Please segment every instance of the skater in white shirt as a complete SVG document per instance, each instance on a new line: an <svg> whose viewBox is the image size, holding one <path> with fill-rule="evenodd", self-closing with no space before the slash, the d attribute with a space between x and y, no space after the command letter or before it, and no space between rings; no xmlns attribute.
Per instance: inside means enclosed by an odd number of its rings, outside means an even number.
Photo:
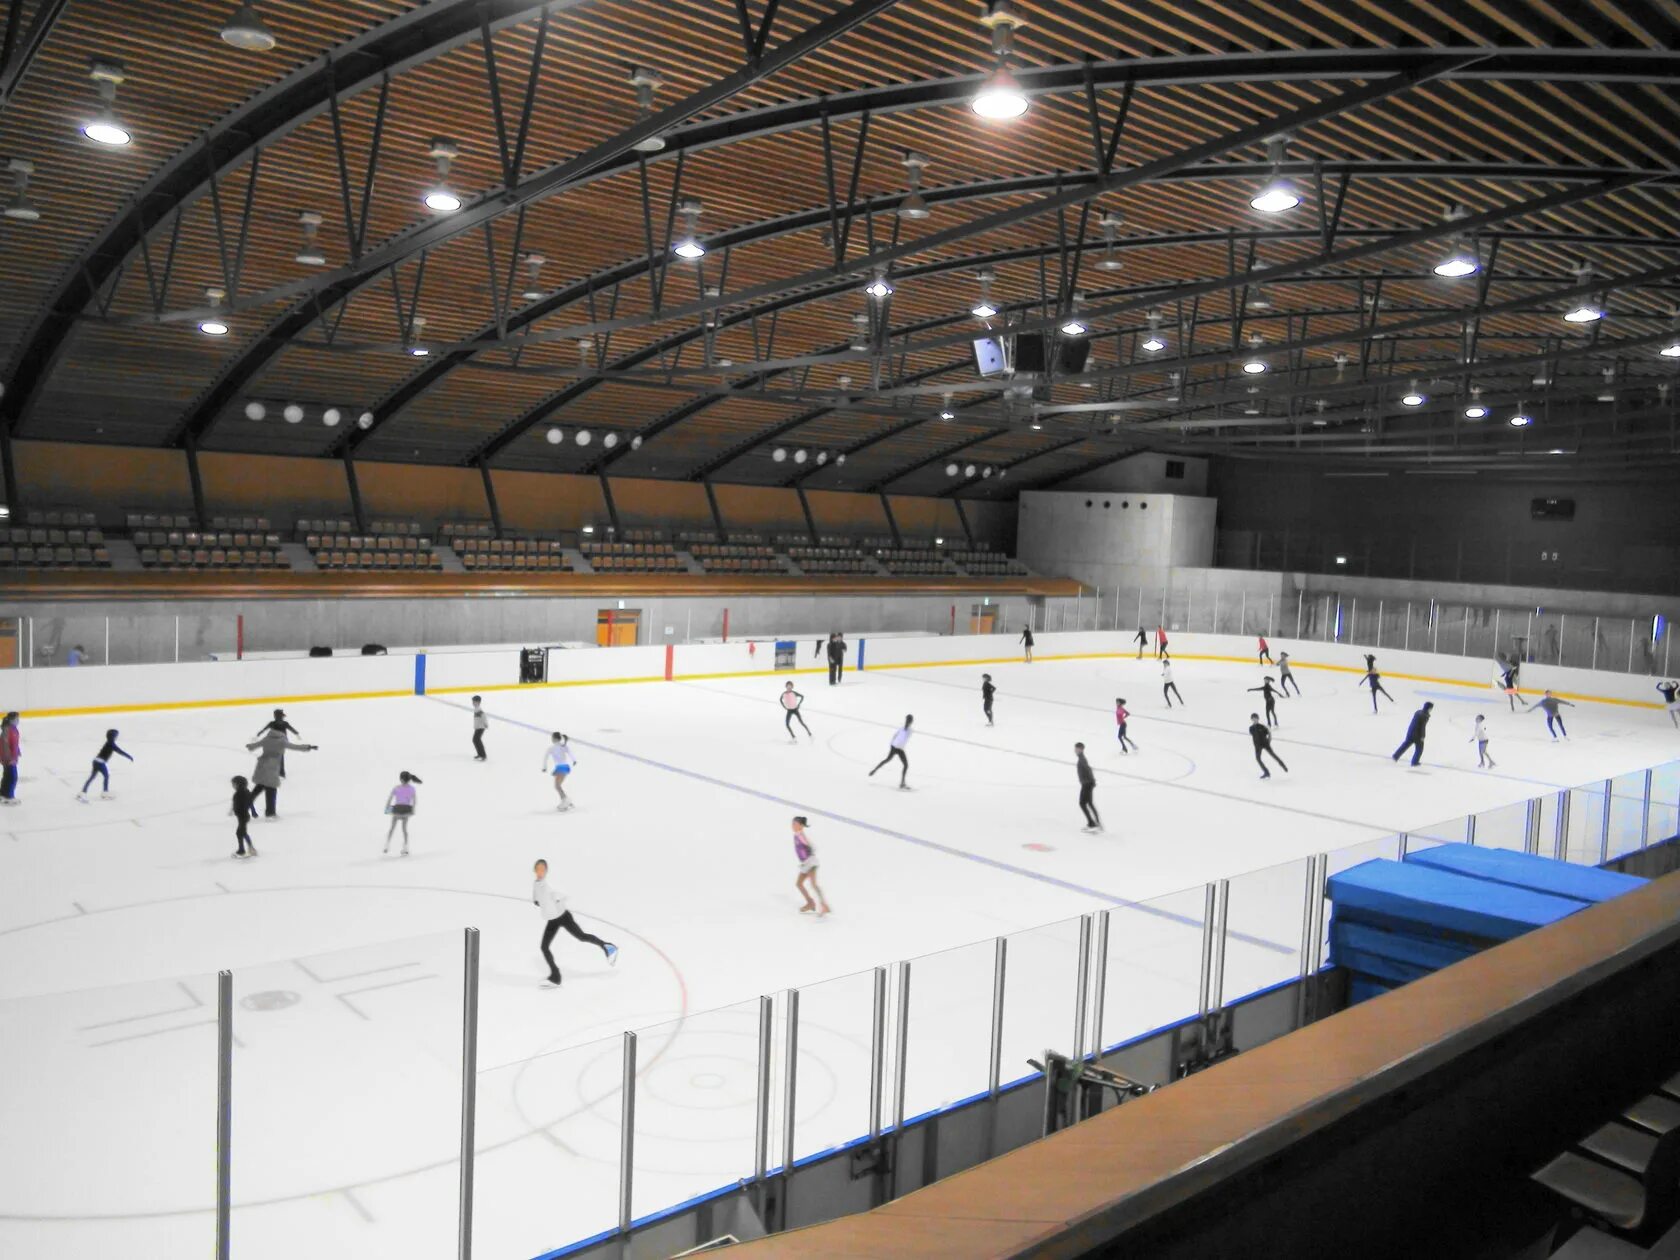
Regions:
<svg viewBox="0 0 1680 1260"><path fill-rule="evenodd" d="M1484 716L1478 715L1474 720L1474 730L1470 742L1477 743L1479 757L1478 768L1494 768L1496 764L1487 751L1489 740Z"/></svg>
<svg viewBox="0 0 1680 1260"><path fill-rule="evenodd" d="M548 863L539 859L534 866L533 904L537 906L545 922L540 948L549 968L548 984L559 986L563 980L551 951L551 945L556 934L563 929L578 940L600 947L609 963L615 965L619 947L592 934L584 932L565 905L565 898L555 893L546 882Z"/></svg>
<svg viewBox="0 0 1680 1260"><path fill-rule="evenodd" d="M907 715L903 726L892 737L888 754L869 773L871 777L880 769L896 758L901 764L901 789L907 789L908 760L905 750L912 732L913 715Z"/></svg>
<svg viewBox="0 0 1680 1260"><path fill-rule="evenodd" d="M489 719L482 707L482 696L476 695L471 699L472 707L473 729L472 742L475 749L475 760L482 761L488 760L484 745L484 737L489 725Z"/></svg>
<svg viewBox="0 0 1680 1260"><path fill-rule="evenodd" d="M545 773L550 773L559 801L557 808L564 811L572 808L572 802L565 790L565 784L576 764L576 759L569 745L568 736L557 731L552 733L552 744L545 754L543 768Z"/></svg>

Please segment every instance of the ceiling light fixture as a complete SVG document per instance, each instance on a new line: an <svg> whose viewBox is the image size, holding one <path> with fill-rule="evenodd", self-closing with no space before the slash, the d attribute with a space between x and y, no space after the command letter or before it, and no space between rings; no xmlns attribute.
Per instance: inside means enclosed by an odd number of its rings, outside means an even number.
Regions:
<svg viewBox="0 0 1680 1260"><path fill-rule="evenodd" d="M1295 208L1300 204L1300 198L1291 182L1281 174L1281 166L1286 156L1286 147L1291 137L1285 133L1268 138L1267 143L1272 170L1268 180L1249 202L1255 211L1270 214L1282 213Z"/></svg>
<svg viewBox="0 0 1680 1260"><path fill-rule="evenodd" d="M374 413L370 410L365 410L358 415L357 423L359 428L365 431L371 429L375 422L375 418Z"/></svg>
<svg viewBox="0 0 1680 1260"><path fill-rule="evenodd" d="M794 451L793 459L796 464L802 465L808 460L808 453L803 447Z"/></svg>
<svg viewBox="0 0 1680 1260"><path fill-rule="evenodd" d="M1422 406L1427 400L1427 396L1420 392L1418 382L1414 379L1411 383L1407 393L1401 399L1402 404L1408 407L1415 407Z"/></svg>
<svg viewBox="0 0 1680 1260"><path fill-rule="evenodd" d="M1242 371L1249 375L1257 375L1265 373L1268 369L1269 365L1260 352L1264 342L1257 334L1250 337L1250 355L1242 364Z"/></svg>
<svg viewBox="0 0 1680 1260"><path fill-rule="evenodd" d="M1077 292L1072 295L1069 313L1059 329L1062 335L1072 338L1084 336L1089 328L1078 316L1085 302L1085 295L1081 292Z"/></svg>
<svg viewBox="0 0 1680 1260"><path fill-rule="evenodd" d="M318 243L318 232L324 220L320 213L309 211L302 211L298 217L302 232L302 244L294 260L301 265L310 266L323 266L327 263L325 256Z"/></svg>
<svg viewBox="0 0 1680 1260"><path fill-rule="evenodd" d="M947 477L953 477L957 476L960 470L955 463L948 463L945 467L945 473Z"/></svg>
<svg viewBox="0 0 1680 1260"><path fill-rule="evenodd" d="M602 440L604 448L611 450L616 447L620 439L618 434L614 432L609 432L604 435Z"/></svg>
<svg viewBox="0 0 1680 1260"><path fill-rule="evenodd" d="M866 311L853 314L851 318L854 325L854 330L850 346L852 351L858 353L868 352L869 347L869 328L870 316Z"/></svg>
<svg viewBox="0 0 1680 1260"><path fill-rule="evenodd" d="M342 410L336 407L327 407L322 414L322 423L329 428L338 426L342 419Z"/></svg>
<svg viewBox="0 0 1680 1260"><path fill-rule="evenodd" d="M943 407L939 414L940 421L951 421L955 419L955 414L952 408L952 401L953 395L948 392L943 395Z"/></svg>
<svg viewBox="0 0 1680 1260"><path fill-rule="evenodd" d="M449 176L453 161L459 156L459 146L454 142L444 138L433 138L430 143L428 151L436 166L437 179L434 185L426 190L423 196L423 203L435 213L446 214L459 211L464 203L449 185Z"/></svg>
<svg viewBox="0 0 1680 1260"><path fill-rule="evenodd" d="M204 290L213 313L200 320L197 329L206 336L217 337L228 335L229 326L217 311L226 295L224 290L215 287Z"/></svg>
<svg viewBox="0 0 1680 1260"><path fill-rule="evenodd" d="M580 429L576 435L576 441L579 446L589 446L592 440L592 434L590 430L586 429Z"/></svg>
<svg viewBox="0 0 1680 1260"><path fill-rule="evenodd" d="M1601 292L1582 299L1579 304L1564 313L1563 317L1565 321L1578 324L1595 322L1603 318L1606 312ZM1575 275L1578 282L1583 285L1591 282L1594 274L1589 266L1583 264L1575 269Z"/></svg>
<svg viewBox="0 0 1680 1260"><path fill-rule="evenodd" d="M304 408L296 403L289 403L284 406L282 413L283 417L288 424L299 424L304 418Z"/></svg>
<svg viewBox="0 0 1680 1260"><path fill-rule="evenodd" d="M1141 348L1148 353L1158 353L1166 348L1166 343L1159 334L1159 326L1164 314L1158 310L1152 310L1148 313L1149 333L1147 337L1141 344Z"/></svg>
<svg viewBox="0 0 1680 1260"><path fill-rule="evenodd" d="M1604 385L1596 400L1600 402L1614 402L1616 397L1615 389L1616 375L1616 368L1612 366L1606 366L1602 370Z"/></svg>
<svg viewBox="0 0 1680 1260"><path fill-rule="evenodd" d="M976 474L976 466L972 464L967 464L963 471L965 476L971 478Z"/></svg>
<svg viewBox="0 0 1680 1260"><path fill-rule="evenodd" d="M673 253L687 261L696 261L704 257L707 251L697 237L697 225L698 219L703 210L703 204L699 198L685 197L678 203L678 213L682 216L684 223L684 233L672 247Z"/></svg>
<svg viewBox="0 0 1680 1260"><path fill-rule="evenodd" d="M1488 408L1480 402L1481 388L1473 386L1471 390L1471 402L1465 408L1463 414L1466 419L1475 420L1485 419L1488 414Z"/></svg>
<svg viewBox="0 0 1680 1260"><path fill-rule="evenodd" d="M124 147L132 142L132 134L116 115L114 108L117 86L126 80L123 63L112 59L93 58L90 63L90 76L94 80L100 105L94 116L82 124L80 132L90 140L106 147Z"/></svg>
<svg viewBox="0 0 1680 1260"><path fill-rule="evenodd" d="M978 319L987 320L994 318L999 312L991 299L991 286L995 278L995 273L989 270L982 270L977 277L980 288L980 298L970 313Z"/></svg>
<svg viewBox="0 0 1680 1260"><path fill-rule="evenodd" d="M785 462L788 457L788 453L785 448L777 447L772 450L772 456L773 462L780 463Z"/></svg>
<svg viewBox="0 0 1680 1260"><path fill-rule="evenodd" d="M636 91L638 109L637 126L652 118L655 92L663 85L663 81L655 70L644 66L635 66L630 70L629 81ZM635 151L649 154L664 151L667 142L658 134L652 134L634 143L632 147Z"/></svg>
<svg viewBox="0 0 1680 1260"><path fill-rule="evenodd" d="M549 427L545 434L545 440L551 445L560 445L564 440L564 433L559 427Z"/></svg>
<svg viewBox="0 0 1680 1260"><path fill-rule="evenodd" d="M1517 409L1509 418L1508 422L1511 427L1523 428L1532 425L1533 421L1524 409L1524 404L1519 402Z"/></svg>
<svg viewBox="0 0 1680 1260"><path fill-rule="evenodd" d="M219 34L224 42L243 51L266 52L273 49L277 42L275 36L263 22L252 5L247 3L239 5Z"/></svg>
<svg viewBox="0 0 1680 1260"><path fill-rule="evenodd" d="M884 270L878 270L869 284L865 286L865 291L869 296L878 300L883 300L891 295L894 291L894 287L887 279Z"/></svg>
<svg viewBox="0 0 1680 1260"><path fill-rule="evenodd" d="M431 353L430 348L418 341L427 322L425 317L414 315L411 319L408 354L414 357L428 357Z"/></svg>
<svg viewBox="0 0 1680 1260"><path fill-rule="evenodd" d="M244 408L245 417L254 422L260 422L266 417L267 411L265 404L261 401L253 400L247 402Z"/></svg>
<svg viewBox="0 0 1680 1260"><path fill-rule="evenodd" d="M540 280L540 272L547 260L543 255L536 253L528 253L523 260L527 273L527 285L521 296L524 301L538 301L545 295Z"/></svg>
<svg viewBox="0 0 1680 1260"><path fill-rule="evenodd" d="M640 450L644 440L642 435L638 434L631 437L630 446L632 450Z"/></svg>
<svg viewBox="0 0 1680 1260"><path fill-rule="evenodd" d="M1123 217L1119 212L1109 212L1104 214L1099 222L1104 238L1105 245L1103 258L1096 263L1099 269L1110 272L1115 272L1123 269L1123 262L1115 253L1118 230L1125 225Z"/></svg>
<svg viewBox="0 0 1680 1260"><path fill-rule="evenodd" d="M900 161L907 172L908 192L897 208L899 218L915 221L924 220L930 217L931 212L921 191L922 172L928 161L926 157L913 151L906 151Z"/></svg>
<svg viewBox="0 0 1680 1260"><path fill-rule="evenodd" d="M13 175L14 189L3 210L4 217L18 222L37 222L41 217L40 211L28 194L29 181L34 169L33 163L23 159L11 159L5 168Z"/></svg>
<svg viewBox="0 0 1680 1260"><path fill-rule="evenodd" d="M1677 336L1675 340L1661 349L1659 353L1662 357L1680 358L1680 336Z"/></svg>
<svg viewBox="0 0 1680 1260"><path fill-rule="evenodd" d="M1029 102L1018 81L1009 68L1012 52L1013 32L1024 23L1009 0L990 0L987 11L979 21L989 28L996 67L969 104L976 115L989 121L1005 121L1021 116L1029 107Z"/></svg>

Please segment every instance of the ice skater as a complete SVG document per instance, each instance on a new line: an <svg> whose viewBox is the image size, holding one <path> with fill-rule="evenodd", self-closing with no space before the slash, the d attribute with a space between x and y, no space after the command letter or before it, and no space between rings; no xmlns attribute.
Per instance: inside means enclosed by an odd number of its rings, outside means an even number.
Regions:
<svg viewBox="0 0 1680 1260"><path fill-rule="evenodd" d="M1138 747L1129 737L1128 733L1129 711L1126 707L1126 700L1122 698L1116 698L1115 705L1115 718L1117 726L1117 737L1122 754L1126 754L1130 751L1136 751Z"/></svg>
<svg viewBox="0 0 1680 1260"><path fill-rule="evenodd" d="M1141 661L1148 644L1148 637L1144 627L1140 624L1133 641L1137 644L1137 659Z"/></svg>
<svg viewBox="0 0 1680 1260"><path fill-rule="evenodd" d="M831 911L817 879L818 863L808 832L808 819L804 816L795 816L792 820L794 849L799 872L796 878L796 887L804 901L800 913L816 913L819 918L825 918Z"/></svg>
<svg viewBox="0 0 1680 1260"><path fill-rule="evenodd" d="M1408 749L1414 750L1410 765L1417 766L1423 753L1426 730L1433 706L1432 702L1426 702L1413 715L1409 724L1404 742L1394 753L1391 759L1397 762Z"/></svg>
<svg viewBox="0 0 1680 1260"><path fill-rule="evenodd" d="M256 848L248 833L248 824L255 815L255 797L245 776L232 776L231 783L233 789L230 812L236 819L236 839L238 847L232 857L241 858L258 856Z"/></svg>
<svg viewBox="0 0 1680 1260"><path fill-rule="evenodd" d="M1078 741L1074 746L1076 761L1076 774L1079 785L1078 803L1087 824L1081 829L1088 834L1099 833L1103 830L1098 812L1094 804L1094 791L1096 784L1094 773L1085 755L1085 745Z"/></svg>
<svg viewBox="0 0 1680 1260"><path fill-rule="evenodd" d="M983 679L981 691L983 710L988 726L994 725L993 714L993 708L996 689L990 674L983 674Z"/></svg>
<svg viewBox="0 0 1680 1260"><path fill-rule="evenodd" d="M1364 657L1367 673L1375 673L1375 658L1374 654L1365 654Z"/></svg>
<svg viewBox="0 0 1680 1260"><path fill-rule="evenodd" d="M1033 658L1034 638L1031 626L1024 628L1019 641L1024 646L1024 663L1032 663Z"/></svg>
<svg viewBox="0 0 1680 1260"><path fill-rule="evenodd" d="M94 756L90 772L76 796L77 800L83 803L88 802L87 791L96 777L102 778L101 799L111 799L109 767L109 761L113 755L119 755L133 762L134 758L117 745L118 729L109 729L106 733L104 742L99 750Z"/></svg>
<svg viewBox="0 0 1680 1260"><path fill-rule="evenodd" d="M1680 698L1680 681L1674 680L1666 680L1656 684L1656 688L1662 696L1665 708L1675 726L1680 727Z"/></svg>
<svg viewBox="0 0 1680 1260"><path fill-rule="evenodd" d="M869 773L870 777L892 760L897 759L901 764L901 776L900 789L907 790L908 758L905 750L912 733L913 715L907 715L904 724L891 738L889 752Z"/></svg>
<svg viewBox="0 0 1680 1260"><path fill-rule="evenodd" d="M1271 744L1271 735L1269 727L1261 722L1258 714L1251 713L1251 724L1248 730L1253 744L1256 761L1261 771L1261 779L1269 779L1271 776L1262 757L1269 755L1287 774L1288 768Z"/></svg>
<svg viewBox="0 0 1680 1260"><path fill-rule="evenodd" d="M833 632L830 637L827 648L828 672L829 686L840 685L843 678L845 657L848 646L840 632Z"/></svg>
<svg viewBox="0 0 1680 1260"><path fill-rule="evenodd" d="M1559 707L1576 707L1572 703L1555 697L1552 691L1547 689L1541 699L1525 707L1525 713L1538 708L1545 712L1547 728L1555 742L1560 734L1565 738L1569 738Z"/></svg>
<svg viewBox="0 0 1680 1260"><path fill-rule="evenodd" d="M1279 653L1277 661L1279 672L1279 685L1281 694L1287 696L1291 684L1295 685L1295 695L1300 696L1300 688L1293 675L1288 650Z"/></svg>
<svg viewBox="0 0 1680 1260"><path fill-rule="evenodd" d="M1262 693L1266 717L1266 723L1269 727L1281 725L1277 719L1275 701L1277 693L1273 690L1273 678L1266 676L1261 687L1246 689L1250 692L1257 692Z"/></svg>
<svg viewBox="0 0 1680 1260"><path fill-rule="evenodd" d="M1487 752L1489 740L1484 716L1478 714L1474 720L1474 730L1470 741L1477 744L1479 757L1478 768L1494 768L1496 763Z"/></svg>
<svg viewBox="0 0 1680 1260"><path fill-rule="evenodd" d="M797 743L797 738L792 729L793 722L797 720L808 736L814 740L814 736L805 722L800 711L804 698L803 694L796 691L793 682L787 681L779 698L785 713L784 723L791 743Z"/></svg>
<svg viewBox="0 0 1680 1260"><path fill-rule="evenodd" d="M19 772L18 766L21 756L21 744L19 730L19 712L10 710L0 721L0 805L11 806L19 803L16 793Z"/></svg>
<svg viewBox="0 0 1680 1260"><path fill-rule="evenodd" d="M285 750L313 752L317 746L290 742L284 733L271 723L266 734L246 746L248 751L258 751L258 759L251 779L265 799L264 818L277 819L277 794L284 776L283 761ZM277 710L277 719L283 722L283 714Z"/></svg>
<svg viewBox="0 0 1680 1260"><path fill-rule="evenodd" d="M1517 679L1519 667L1515 662L1509 663L1501 662L1501 688L1508 700L1510 709L1514 713L1517 693Z"/></svg>
<svg viewBox="0 0 1680 1260"><path fill-rule="evenodd" d="M301 734L286 719L286 715L283 709L277 708L273 711L273 720L265 724L253 738L260 742L267 734L278 733L301 738ZM279 777L283 779L286 775L283 754L280 760Z"/></svg>
<svg viewBox="0 0 1680 1260"><path fill-rule="evenodd" d="M1268 643L1266 638L1263 634L1258 636L1258 664L1273 664Z"/></svg>
<svg viewBox="0 0 1680 1260"><path fill-rule="evenodd" d="M562 928L581 942L595 945L602 950L609 964L615 965L619 950L617 946L583 930L565 905L565 899L554 892L546 882L548 864L539 858L533 869L535 877L532 898L545 922L540 948L549 968L547 983L557 987L562 983L562 977L550 949L554 938Z"/></svg>
<svg viewBox="0 0 1680 1260"><path fill-rule="evenodd" d="M483 711L481 695L474 695L471 699L473 728L472 741L475 751L475 761L487 761L487 755L484 745L484 737L489 725L489 716Z"/></svg>
<svg viewBox="0 0 1680 1260"><path fill-rule="evenodd" d="M545 752L543 766L544 773L550 773L558 798L557 809L563 811L571 809L574 805L565 790L565 783L575 767L577 761L565 734L557 731L551 733L551 745Z"/></svg>
<svg viewBox="0 0 1680 1260"><path fill-rule="evenodd" d="M1157 659L1165 659L1168 655L1168 637L1162 625L1158 624L1156 632L1156 653Z"/></svg>
<svg viewBox="0 0 1680 1260"><path fill-rule="evenodd" d="M1368 671L1356 686L1366 684L1370 687L1373 712L1374 716L1378 712L1377 695L1381 694L1393 703L1393 698L1382 685L1380 675L1375 669L1368 666ZM1366 656L1367 662L1373 661L1374 657Z"/></svg>
<svg viewBox="0 0 1680 1260"><path fill-rule="evenodd" d="M388 831L383 851L387 855L397 827L401 826L403 839L400 856L409 856L409 820L415 814L417 806L417 786L423 781L409 772L404 771L399 774L399 783L391 789L384 811L392 818Z"/></svg>
<svg viewBox="0 0 1680 1260"><path fill-rule="evenodd" d="M1170 660L1162 660L1162 686L1163 696L1169 709L1173 707L1172 699L1175 695L1178 699L1181 706L1184 702L1182 696L1174 682Z"/></svg>

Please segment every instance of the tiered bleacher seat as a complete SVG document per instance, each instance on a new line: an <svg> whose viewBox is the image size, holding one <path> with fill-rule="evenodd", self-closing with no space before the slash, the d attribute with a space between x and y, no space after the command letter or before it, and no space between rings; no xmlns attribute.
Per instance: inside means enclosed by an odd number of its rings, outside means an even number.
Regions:
<svg viewBox="0 0 1680 1260"><path fill-rule="evenodd" d="M729 544L702 543L691 546L690 552L705 571L735 573L786 573L786 567L772 547L738 542L733 537Z"/></svg>
<svg viewBox="0 0 1680 1260"><path fill-rule="evenodd" d="M143 567L182 570L260 570L289 569L289 562L280 551L281 537L273 532L234 530L199 531L195 528L142 528L130 531ZM255 521L261 518L235 518Z"/></svg>
<svg viewBox="0 0 1680 1260"><path fill-rule="evenodd" d="M944 576L957 574L956 566L947 559L944 552L932 549L904 548L884 548L876 552L876 557L889 572L896 576Z"/></svg>
<svg viewBox="0 0 1680 1260"><path fill-rule="evenodd" d="M1030 571L1020 561L981 549L951 551L945 552L965 573L976 576L1016 576L1027 575Z"/></svg>
<svg viewBox="0 0 1680 1260"><path fill-rule="evenodd" d="M442 562L430 539L418 534L418 526L413 522L378 521L369 523L385 527L381 532L349 532L355 528L350 521L342 519L313 520L299 518L296 538L313 554L318 569L338 571L374 571L391 570L414 571L441 570Z"/></svg>
<svg viewBox="0 0 1680 1260"><path fill-rule="evenodd" d="M439 534L448 545L455 546L458 540L493 540L498 536L492 522L445 522L440 525Z"/></svg>
<svg viewBox="0 0 1680 1260"><path fill-rule="evenodd" d="M104 535L98 528L78 525L72 528L38 525L0 526L0 568L65 569L110 567L110 555L104 543ZM31 514L31 520L43 519L49 515L63 521L66 516L76 520L93 519L91 514L52 514Z"/></svg>
<svg viewBox="0 0 1680 1260"><path fill-rule="evenodd" d="M652 541L592 542L586 540L579 549L596 572L684 572L685 566L670 543Z"/></svg>
<svg viewBox="0 0 1680 1260"><path fill-rule="evenodd" d="M468 571L569 571L570 565L558 541L529 538L501 539L456 537L452 545Z"/></svg>
<svg viewBox="0 0 1680 1260"><path fill-rule="evenodd" d="M829 573L844 574L871 574L877 571L875 566L859 547L840 545L816 546L789 546L788 555L807 574Z"/></svg>

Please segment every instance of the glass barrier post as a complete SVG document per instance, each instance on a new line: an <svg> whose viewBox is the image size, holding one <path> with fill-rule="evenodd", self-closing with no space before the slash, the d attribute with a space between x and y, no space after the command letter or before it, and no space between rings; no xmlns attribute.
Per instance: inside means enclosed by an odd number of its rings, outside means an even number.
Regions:
<svg viewBox="0 0 1680 1260"><path fill-rule="evenodd" d="M1204 1017L1208 1014L1214 930L1216 926L1216 910L1217 888L1213 882L1205 885L1202 942L1198 998L1198 1014Z"/></svg>
<svg viewBox="0 0 1680 1260"><path fill-rule="evenodd" d="M885 966L877 966L874 973L872 1008L871 1055L871 1074L869 1104L869 1130L872 1141L880 1137L885 1063L885 1037L887 972Z"/></svg>
<svg viewBox="0 0 1680 1260"><path fill-rule="evenodd" d="M762 1216L765 1206L761 1197L768 1170L771 1077L773 1030L773 1005L770 996L761 995L759 1001L758 1052L758 1074L755 1104L754 1150L755 1154L755 1182L761 1187L759 1208Z"/></svg>
<svg viewBox="0 0 1680 1260"><path fill-rule="evenodd" d="M1342 641L1353 642L1358 639L1357 627L1357 597L1353 596L1350 601L1349 617L1347 623L1347 634L1338 636Z"/></svg>
<svg viewBox="0 0 1680 1260"><path fill-rule="evenodd" d="M1316 905L1319 895L1317 875L1318 871L1318 855L1313 855L1308 864L1303 894L1302 918L1298 966L1298 977L1304 981L1310 973L1312 931L1316 913Z"/></svg>
<svg viewBox="0 0 1680 1260"><path fill-rule="evenodd" d="M634 1138L637 1038L634 1031L625 1031L623 1035L618 1229L621 1234L629 1234L632 1218L632 1196L634 1165Z"/></svg>
<svg viewBox="0 0 1680 1260"><path fill-rule="evenodd" d="M1298 592L1297 626L1295 636L1298 640L1301 636L1304 607L1304 589Z"/></svg>
<svg viewBox="0 0 1680 1260"><path fill-rule="evenodd" d="M905 959L898 964L898 1001L895 1057L896 1061L894 1103L894 1157L891 1163L891 1196L896 1197L899 1162L897 1147L901 1143L905 1119L910 1005L911 963Z"/></svg>
<svg viewBox="0 0 1680 1260"><path fill-rule="evenodd" d="M1604 782L1600 832L1599 865L1606 863L1609 858L1609 847L1612 809L1613 805L1613 780L1607 778Z"/></svg>
<svg viewBox="0 0 1680 1260"><path fill-rule="evenodd" d="M1083 1060L1085 1051L1085 1038L1091 957L1092 931L1092 916L1084 913L1080 920L1076 972L1076 989L1074 1005L1074 1030L1072 1050L1072 1059Z"/></svg>
<svg viewBox="0 0 1680 1260"><path fill-rule="evenodd" d="M1007 951L1007 937L1000 936L995 939L990 1053L989 1060L988 1095L995 1100L1000 1088Z"/></svg>
<svg viewBox="0 0 1680 1260"><path fill-rule="evenodd" d="M1596 670L1597 662L1600 620L1596 615L1593 622L1591 662L1589 668Z"/></svg>
<svg viewBox="0 0 1680 1260"><path fill-rule="evenodd" d="M231 1252L231 1149L232 1065L232 971L225 970L218 972L217 993L218 1072L217 1097L216 1204L216 1260L229 1260Z"/></svg>
<svg viewBox="0 0 1680 1260"><path fill-rule="evenodd" d="M1410 616L1411 606L1409 601L1406 606L1405 621L1403 635L1403 650L1409 650L1410 624Z"/></svg>
<svg viewBox="0 0 1680 1260"><path fill-rule="evenodd" d="M1477 816L1473 813L1466 816L1466 843L1472 846L1476 843Z"/></svg>
<svg viewBox="0 0 1680 1260"><path fill-rule="evenodd" d="M1218 924L1210 985L1210 1010L1220 1010L1223 1006L1223 998L1227 937L1228 933L1229 879L1220 879L1218 883L1216 914Z"/></svg>
<svg viewBox="0 0 1680 1260"><path fill-rule="evenodd" d="M1246 591L1241 593L1241 599L1239 616L1238 635L1246 634Z"/></svg>
<svg viewBox="0 0 1680 1260"><path fill-rule="evenodd" d="M783 1123L783 1162L781 1171L784 1181L781 1210L782 1220L785 1225L787 1195L793 1169L796 1121L798 1029L799 1021L799 990L791 988L786 991L784 1016L786 1023L784 1058Z"/></svg>
<svg viewBox="0 0 1680 1260"><path fill-rule="evenodd" d="M1095 985L1091 1042L1093 1060L1100 1057L1103 1052L1103 1034L1105 1011L1110 918L1110 911L1106 909L1098 912L1095 954Z"/></svg>
<svg viewBox="0 0 1680 1260"><path fill-rule="evenodd" d="M1626 672L1630 674L1633 673L1634 650L1634 640L1638 633L1636 622L1630 619L1630 631L1628 657L1627 668Z"/></svg>
<svg viewBox="0 0 1680 1260"><path fill-rule="evenodd" d="M1525 822L1524 843L1523 852L1537 855L1539 844L1539 829L1541 805L1541 798L1534 798L1529 801Z"/></svg>
<svg viewBox="0 0 1680 1260"><path fill-rule="evenodd" d="M464 934L463 1005L462 1012L462 1082L458 1230L458 1260L470 1260L472 1249L472 1226L474 1183L474 1156L476 1117L477 1051L479 986L480 932L475 928L466 928Z"/></svg>
<svg viewBox="0 0 1680 1260"><path fill-rule="evenodd" d="M1220 592L1216 587L1214 595L1214 599L1212 629L1212 633L1216 634L1220 632L1219 614L1220 606Z"/></svg>
<svg viewBox="0 0 1680 1260"><path fill-rule="evenodd" d="M1557 801L1554 834L1554 859L1561 861L1568 861L1567 843L1568 835L1569 792L1566 788L1557 794Z"/></svg>
<svg viewBox="0 0 1680 1260"><path fill-rule="evenodd" d="M1563 666L1563 650L1566 637L1566 614L1560 612L1558 630L1558 655L1556 664Z"/></svg>
<svg viewBox="0 0 1680 1260"><path fill-rule="evenodd" d="M1650 815L1653 779L1653 772L1650 768L1644 772L1640 848L1644 849L1648 847L1650 830Z"/></svg>
<svg viewBox="0 0 1680 1260"><path fill-rule="evenodd" d="M1316 858L1317 868L1314 878L1314 927L1312 943L1311 971L1315 973L1321 969L1325 934L1324 923L1328 869L1328 853L1319 853Z"/></svg>
<svg viewBox="0 0 1680 1260"><path fill-rule="evenodd" d="M1401 832L1397 836L1398 844L1397 852L1398 859L1403 861L1407 855L1409 848L1409 833Z"/></svg>

